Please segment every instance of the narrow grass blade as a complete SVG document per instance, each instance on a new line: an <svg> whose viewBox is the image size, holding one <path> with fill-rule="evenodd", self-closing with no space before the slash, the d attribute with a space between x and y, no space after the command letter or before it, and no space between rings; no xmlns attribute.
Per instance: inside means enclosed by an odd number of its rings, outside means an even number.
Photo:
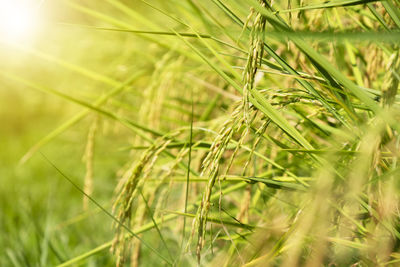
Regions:
<svg viewBox="0 0 400 267"><path fill-rule="evenodd" d="M164 237L161 232L155 219L154 220L154 215L149 205L147 200L144 195L142 190L140 188L139 190L140 194L145 204L147 211L150 215L150 216L155 228L157 231L164 246L167 251L170 258L171 262L174 261L174 257L172 255L168 245L166 242Z"/></svg>
<svg viewBox="0 0 400 267"><path fill-rule="evenodd" d="M48 159L45 155L41 154L46 161L63 177L76 189L85 196L108 216L112 219L131 234L134 237L141 241L141 243L151 250L152 252L165 262L169 264L170 265L172 265L172 263L156 250L141 238L134 232L128 227L121 222L109 212L93 198L89 195L84 192L79 186L66 175L56 166Z"/></svg>
<svg viewBox="0 0 400 267"><path fill-rule="evenodd" d="M77 123L90 113L90 108L77 114L70 119L66 122L52 131L44 137L25 153L25 155L21 158L20 163L21 164L25 163L30 158L42 147L48 143L56 137ZM105 103L109 99L117 95L128 88L130 84L145 73L144 71L139 71L133 75L123 83L106 94L98 98L92 105L95 107L99 107Z"/></svg>
<svg viewBox="0 0 400 267"><path fill-rule="evenodd" d="M65 267L73 265L78 263L102 251L111 247L113 241L109 241L87 252L73 258L57 266L58 267ZM222 191L223 194L228 194L244 187L248 184L246 183L240 183L233 186L227 188ZM155 221L159 224L164 223L173 220L179 216L175 214L171 214L164 217ZM139 234L154 228L153 221L143 226L134 232L137 234ZM216 199L220 197L220 192L219 192L212 195L211 199ZM189 209L195 208L195 205L191 205ZM198 206L201 202L201 201L195 202ZM129 232L126 238L130 237Z"/></svg>

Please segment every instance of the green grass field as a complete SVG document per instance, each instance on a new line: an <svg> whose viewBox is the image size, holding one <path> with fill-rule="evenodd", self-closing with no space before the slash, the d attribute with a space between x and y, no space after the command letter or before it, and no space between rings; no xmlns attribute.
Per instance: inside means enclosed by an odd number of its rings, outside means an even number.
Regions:
<svg viewBox="0 0 400 267"><path fill-rule="evenodd" d="M400 96L398 92L400 77L400 1L337 0L324 2L310 0L282 1L250 0L245 1L225 0L104 0L63 0L57 1L0 1L0 266L332 266L396 266L400 264L400 169L398 165L400 140Z"/></svg>

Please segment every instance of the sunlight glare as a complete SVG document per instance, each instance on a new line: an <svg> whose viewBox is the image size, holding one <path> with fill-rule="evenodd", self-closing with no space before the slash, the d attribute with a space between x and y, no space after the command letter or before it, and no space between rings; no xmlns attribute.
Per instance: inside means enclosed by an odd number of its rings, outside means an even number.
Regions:
<svg viewBox="0 0 400 267"><path fill-rule="evenodd" d="M0 0L0 39L3 39L11 41L19 41L32 36L37 27L38 21L38 13L37 15L38 7L34 5L33 1L25 0Z"/></svg>

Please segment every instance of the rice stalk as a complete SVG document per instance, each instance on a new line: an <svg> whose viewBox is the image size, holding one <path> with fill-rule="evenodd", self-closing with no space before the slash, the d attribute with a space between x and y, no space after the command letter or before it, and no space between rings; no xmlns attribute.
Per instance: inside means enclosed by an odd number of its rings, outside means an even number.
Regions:
<svg viewBox="0 0 400 267"><path fill-rule="evenodd" d="M250 103L249 96L255 85L255 79L258 69L261 65L263 56L264 48L264 34L266 22L266 18L260 13L256 11L254 20L251 27L250 38L249 50L248 55L244 76L243 99L243 107L244 115L246 123L249 127L250 123L249 112L250 107ZM266 0L259 0L261 8L265 8L267 5ZM252 9L249 15L253 15L254 10ZM248 24L246 21L244 26L246 29Z"/></svg>
<svg viewBox="0 0 400 267"><path fill-rule="evenodd" d="M125 174L121 182L122 184L122 188L115 201L113 206L113 210L116 216L121 223L130 222L135 211L134 202L138 194L138 190L144 185L145 181L150 174L158 157L167 147L172 142L173 138L177 133L169 135L161 137L148 149L143 153L140 160L132 165L132 166ZM120 225L116 225L116 232L112 248L113 253L115 253L117 257L117 266L121 266L125 263L126 246L126 242L124 229L121 228Z"/></svg>
<svg viewBox="0 0 400 267"><path fill-rule="evenodd" d="M207 218L208 213L210 209L210 199L213 187L218 177L221 159L229 143L233 136L242 126L244 122L242 110L243 108L242 104L238 104L229 119L225 122L214 141L207 155L202 164L202 171L201 176L207 175L209 178L200 206L196 214L196 217L193 223L193 228L191 237L189 240L188 244L190 244L196 228L198 233L197 240L196 251L198 262L200 262L200 254L203 247L204 247L205 241Z"/></svg>
<svg viewBox="0 0 400 267"><path fill-rule="evenodd" d="M400 76L399 78L400 68L400 61L399 50L400 49L396 48L396 52L391 56L387 65L387 70L384 78L384 82L382 86L382 104L385 106L389 106L393 105L396 96L398 91L399 86L399 82Z"/></svg>
<svg viewBox="0 0 400 267"><path fill-rule="evenodd" d="M86 165L86 173L84 179L84 190L87 194L88 195L92 195L93 191L93 187L94 159L95 136L98 128L98 120L100 119L96 115L90 127L87 140L87 144L85 149L85 153L83 159ZM89 200L86 196L83 196L83 209L86 210L88 209Z"/></svg>

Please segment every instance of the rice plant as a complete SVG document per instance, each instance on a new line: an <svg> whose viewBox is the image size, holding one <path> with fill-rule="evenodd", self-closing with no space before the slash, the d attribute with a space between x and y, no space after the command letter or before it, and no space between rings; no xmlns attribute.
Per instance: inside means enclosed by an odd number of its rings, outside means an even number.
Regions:
<svg viewBox="0 0 400 267"><path fill-rule="evenodd" d="M400 97L398 93L400 81L400 0L369 1L351 0L318 1L222 0L154 0L56 1L0 1L0 106L1 132L0 173L2 180L0 191L0 266L385 266L397 266L400 262L400 169L398 165L400 138Z"/></svg>

